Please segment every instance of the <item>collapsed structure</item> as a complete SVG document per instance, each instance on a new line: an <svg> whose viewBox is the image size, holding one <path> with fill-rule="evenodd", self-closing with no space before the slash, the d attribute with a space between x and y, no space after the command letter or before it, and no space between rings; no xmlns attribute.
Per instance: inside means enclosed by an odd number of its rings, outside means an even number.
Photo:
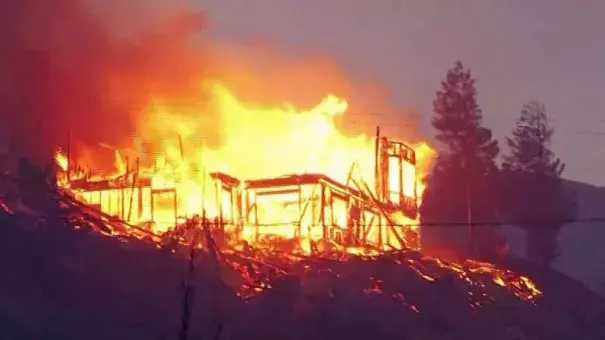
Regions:
<svg viewBox="0 0 605 340"><path fill-rule="evenodd" d="M213 180L214 198L212 203L201 197L199 211L203 215L208 207L212 206L221 228L234 241L257 242L262 239L274 237L301 240L304 248L310 249L318 246L323 249L332 245L347 247L369 247L377 249L400 249L406 247L417 248L419 244L419 228L415 224L418 214L418 201L416 183L416 155L414 150L406 145L381 136L377 127L375 143L375 175L373 188L355 174L359 164L352 163L345 184L320 173L293 174L274 178L240 179L223 172L210 172L209 177ZM67 180L64 184L82 201L116 218L133 224L178 226L184 216L178 204L178 190L173 186L155 187L152 177L141 174L138 164L134 169L126 168L123 173L110 179L92 179L85 175L73 180L71 166L66 166Z"/></svg>

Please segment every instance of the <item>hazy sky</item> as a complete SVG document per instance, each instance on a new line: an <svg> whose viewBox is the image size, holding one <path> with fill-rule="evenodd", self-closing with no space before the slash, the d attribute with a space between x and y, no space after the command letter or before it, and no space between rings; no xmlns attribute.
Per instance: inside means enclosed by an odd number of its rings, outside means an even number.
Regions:
<svg viewBox="0 0 605 340"><path fill-rule="evenodd" d="M427 126L430 121L433 96L447 70L458 58L471 68L478 82L479 102L484 112L485 122L500 139L511 130L522 105L526 100L537 99L545 104L556 128L554 149L567 164L566 177L605 186L605 160L603 156L605 145L605 22L605 1L579 0L490 1L486 0L435 1L423 0L195 0L208 11L213 35L236 42L259 38L275 44L287 51L310 49L322 51L330 55L353 76L377 78L386 84L397 102L416 108L424 117Z"/></svg>

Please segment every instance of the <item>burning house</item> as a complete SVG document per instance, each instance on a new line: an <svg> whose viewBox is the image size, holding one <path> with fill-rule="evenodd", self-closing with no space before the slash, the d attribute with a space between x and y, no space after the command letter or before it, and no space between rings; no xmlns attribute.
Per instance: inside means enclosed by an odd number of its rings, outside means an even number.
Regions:
<svg viewBox="0 0 605 340"><path fill-rule="evenodd" d="M333 246L352 247L369 247L377 249L400 249L406 247L418 247L418 228L414 222L417 217L418 206L415 151L403 143L393 141L381 136L377 128L374 155L375 176L373 189L361 178L359 164L355 162L351 165L345 182L340 182L323 173L305 173L266 178L240 179L223 172L212 172L208 174L213 184L214 195L202 195L195 200L200 202L198 215L213 211L209 217L215 217L222 222L221 226L233 241L255 243L268 239L300 240L300 246L307 251L329 248ZM78 199L117 219L133 224L152 226L162 226L164 230L172 229L189 216L179 205L179 186L155 186L153 177L142 173L138 166L131 168L127 165L122 173L110 178L74 176L68 168L63 185L71 190Z"/></svg>
<svg viewBox="0 0 605 340"><path fill-rule="evenodd" d="M306 240L313 244L337 244L348 247L371 246L382 249L386 247L399 249L408 246L417 247L416 226L398 223L405 220L414 220L417 216L417 201L415 180L404 182L404 178L415 178L415 151L402 143L390 141L386 138L380 138L378 130L376 146L376 187L374 191L362 180L355 178L356 163L352 165L345 183L341 183L323 174L303 174L243 181L223 173L211 173L215 185L220 216L233 226L237 236L250 241L256 241L265 234Z"/></svg>
<svg viewBox="0 0 605 340"><path fill-rule="evenodd" d="M229 285L238 296L244 299L252 298L287 281L286 277L300 276L305 284L318 279L318 287L330 282L322 291L328 296L337 282L361 288L360 293L392 299L415 315L435 305L433 285L423 295L418 288L428 281L454 285L452 291L463 292L455 303L474 310L507 292L523 300L532 302L543 294L528 277L483 262L471 261L448 262L414 251L419 248L421 231L417 221L423 188L418 179L424 169L418 160L427 149L392 140L381 135L380 129L372 139L364 135L352 138L339 134L331 123L331 109L325 107L314 112L290 115L281 122L272 116L252 128L247 124L236 125L222 147L198 148L191 142L196 131L179 135L169 134L150 139L156 148L113 149L115 171L87 170L94 167L83 162L69 140L66 154L56 153L57 165L61 168L54 184L54 172L48 177L45 171L35 176L25 171L18 182L20 197L0 201L0 214L7 218L17 211L30 211L28 216L38 223L42 214L49 225L67 225L94 238L88 231L96 231L132 251L147 250L146 256L158 251L164 254L155 258L167 260L189 254L191 269L196 248L187 245L203 245L208 251L200 261L209 265L204 275L215 275ZM352 260L368 254L380 258L380 265L366 256L362 261ZM338 266L346 266L352 275L345 279ZM424 305L418 305L424 296L428 297ZM104 156L90 152L91 158ZM262 128L275 130L257 133ZM163 256L167 251L176 256Z"/></svg>
<svg viewBox="0 0 605 340"><path fill-rule="evenodd" d="M161 234L183 224L196 215L216 219L230 242L254 243L280 239L299 241L298 247L306 251L329 249L333 247L386 249L417 248L419 244L418 210L423 188L417 174L419 158L426 161L431 149L425 144L416 144L412 147L384 136L378 127L375 135L344 135L336 125L335 119L346 112L348 103L344 100L330 94L315 107L304 110L258 106L254 103L244 103L223 86L211 85L210 100L220 119L218 125L222 143L212 146L203 143L204 137L216 132L196 117L159 106L141 116L132 143L121 148L103 146L96 151L85 150L86 159L82 160L73 144L71 135L65 153L56 153L57 162L64 171L58 185L67 189L79 200L121 221ZM113 171L93 172L82 167L94 168L95 160L108 158L97 154L110 148L115 155ZM424 162L421 171L427 170Z"/></svg>

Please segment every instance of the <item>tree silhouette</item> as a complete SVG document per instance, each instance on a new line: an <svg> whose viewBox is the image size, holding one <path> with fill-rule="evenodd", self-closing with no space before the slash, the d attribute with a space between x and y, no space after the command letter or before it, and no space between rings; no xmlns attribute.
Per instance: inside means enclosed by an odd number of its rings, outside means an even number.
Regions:
<svg viewBox="0 0 605 340"><path fill-rule="evenodd" d="M515 129L512 134L512 138L508 136L507 143L509 148L510 154L504 156L503 168L518 171L536 173L557 177L561 176L565 169L565 165L559 160L549 148L554 131L549 122L544 105L539 102L534 100L526 103L523 107Z"/></svg>
<svg viewBox="0 0 605 340"><path fill-rule="evenodd" d="M562 221L574 218L576 213L575 198L563 188L561 176L565 169L565 165L556 157L550 147L551 140L554 130L550 125L544 105L536 101L530 101L523 106L521 113L511 137L507 138L509 154L505 156L502 168L502 178L503 210L509 220L517 221L519 226L527 230L527 253L529 257L546 265L556 258L557 252L557 238L562 225Z"/></svg>
<svg viewBox="0 0 605 340"><path fill-rule="evenodd" d="M422 222L433 224L437 223L468 223L468 241L472 251L474 243L485 236L489 229L477 224L495 220L497 212L497 176L498 170L495 160L499 152L497 141L492 138L491 130L482 126L482 112L477 103L477 93L474 80L469 69L465 68L459 60L448 72L437 93L433 105L435 115L431 123L436 130L436 139L444 145L439 151L439 155L432 173L428 179L428 185L421 209Z"/></svg>

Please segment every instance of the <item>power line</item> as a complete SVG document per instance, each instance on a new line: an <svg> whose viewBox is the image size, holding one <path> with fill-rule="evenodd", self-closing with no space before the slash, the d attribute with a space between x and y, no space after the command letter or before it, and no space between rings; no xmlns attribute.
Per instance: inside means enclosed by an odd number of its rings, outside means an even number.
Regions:
<svg viewBox="0 0 605 340"><path fill-rule="evenodd" d="M393 113L372 112L354 111L346 111L344 114L345 117L356 116L377 117L375 116L389 116L390 118L403 117L411 117L425 119L432 119L433 117L432 112L428 114L397 111ZM605 119L595 117L587 119L577 119L577 116L573 119L567 119L567 118L548 116L548 122L569 122L571 121L575 123L580 122L605 124ZM483 114L483 119L488 119L505 120L513 122L517 122L519 119L519 115L487 115Z"/></svg>
<svg viewBox="0 0 605 340"><path fill-rule="evenodd" d="M595 136L605 136L605 131L572 130L566 129L557 129L554 131L558 134L573 134ZM427 115L415 113L398 113L391 115L394 117L404 117L413 118L419 120L428 120L432 119L432 115ZM348 112L347 111L346 116L366 116L370 117L375 116L387 116L387 114L381 113ZM507 116L484 116L484 119L490 119L503 120L511 122L517 122L519 117ZM580 122L589 123L593 124L594 123L605 124L605 119L592 119L588 120L580 120ZM412 124L407 122L402 124L394 124L396 127L417 128L417 124ZM565 122L566 120L559 118L548 117L548 122ZM573 120L574 122L578 122L578 120Z"/></svg>
<svg viewBox="0 0 605 340"><path fill-rule="evenodd" d="M519 225L546 225L565 224L580 223L584 224L605 223L605 217L592 217L594 218L576 219L564 219L542 220L528 220L494 221L473 222L471 225L478 226L496 226ZM465 227L470 224L467 222L430 222L428 223L391 224L391 226L400 227ZM275 223L261 223L253 226L266 227L286 227L297 226L299 222L279 222ZM333 225L340 227L353 227L356 225L350 224L344 225Z"/></svg>

